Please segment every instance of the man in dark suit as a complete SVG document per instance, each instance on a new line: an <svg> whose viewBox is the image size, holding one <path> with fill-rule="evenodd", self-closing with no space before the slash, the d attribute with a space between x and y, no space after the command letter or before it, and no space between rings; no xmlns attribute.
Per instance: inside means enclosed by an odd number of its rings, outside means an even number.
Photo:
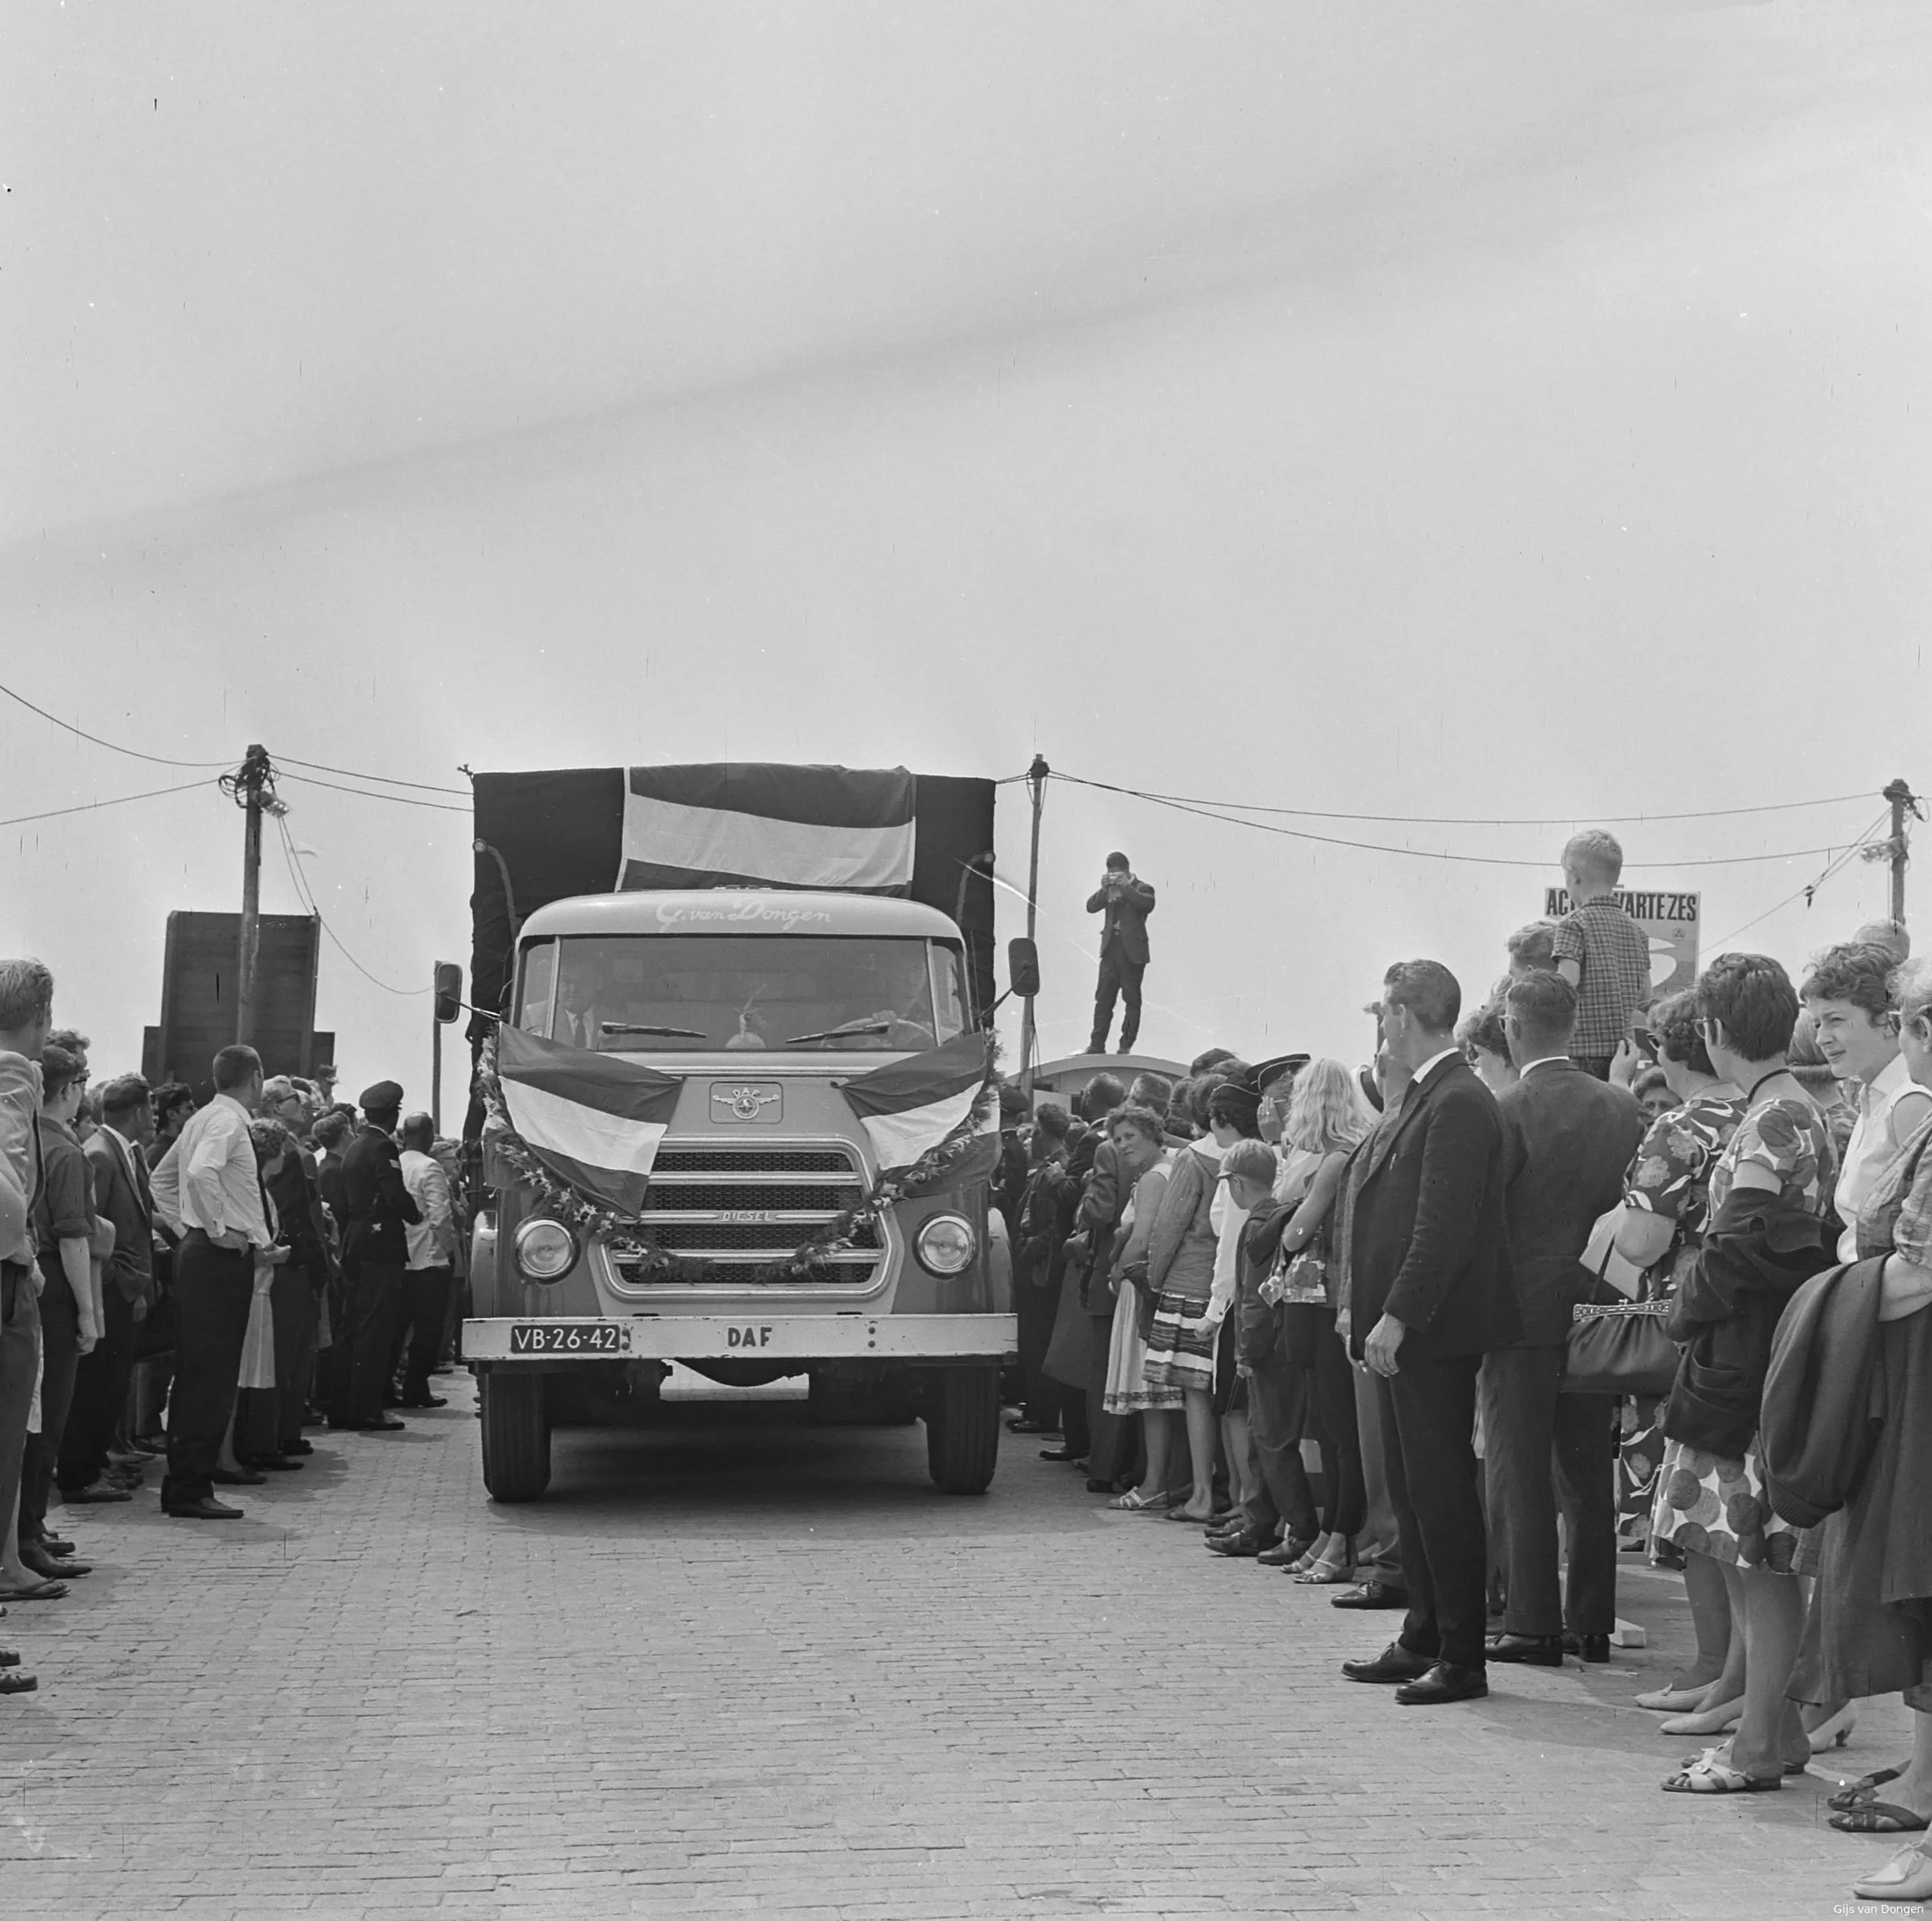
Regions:
<svg viewBox="0 0 1932 1921"><path fill-rule="evenodd" d="M94 1169L95 1212L113 1226L115 1240L102 1269L102 1337L81 1360L56 1473L64 1501L70 1505L125 1499L127 1493L106 1485L110 1447L125 1408L136 1358L139 1324L158 1299L154 1260L154 1206L145 1152L155 1134L151 1089L141 1075L130 1075L110 1081L102 1092L102 1125L90 1133L81 1150Z"/></svg>
<svg viewBox="0 0 1932 1921"><path fill-rule="evenodd" d="M1086 902L1087 912L1104 914L1093 1033L1088 1051L1104 1054L1117 997L1123 1002L1119 1053L1131 1054L1139 1032L1142 1007L1142 980L1151 955L1145 922L1155 906L1155 889L1133 875L1124 853L1110 853L1101 886Z"/></svg>
<svg viewBox="0 0 1932 1921"><path fill-rule="evenodd" d="M1351 1168L1350 1336L1352 1352L1375 1373L1391 1499L1396 1510L1410 1604L1400 1637L1374 1660L1344 1663L1344 1674L1355 1681L1394 1683L1403 1705L1443 1704L1485 1695L1486 1545L1472 1440L1477 1376L1482 1356L1520 1337L1504 1220L1503 1126L1494 1099L1467 1065L1452 1037L1461 1000L1456 978L1438 963L1417 959L1388 969L1379 1011L1391 1067L1410 1072L1400 1107Z"/></svg>
<svg viewBox="0 0 1932 1921"><path fill-rule="evenodd" d="M1557 1666L1563 1658L1564 1617L1585 1660L1606 1661L1615 1615L1616 1550L1610 1402L1604 1397L1560 1393L1573 1310L1596 1286L1580 1259L1597 1218L1621 1203L1625 1173L1642 1135L1641 1114L1629 1090L1601 1083L1568 1057L1578 1001L1575 989L1558 973L1532 971L1511 981L1505 995L1504 1031L1520 1078L1497 1098L1505 1127L1505 1205L1516 1296L1524 1326L1520 1340L1486 1356L1481 1380L1489 1519L1500 1539L1508 1598L1503 1633L1488 1643L1489 1659ZM1565 1519L1568 1557L1566 1607L1558 1589L1556 1519L1559 1505Z"/></svg>
<svg viewBox="0 0 1932 1921"><path fill-rule="evenodd" d="M343 1153L342 1269L349 1304L349 1360L343 1403L331 1411L331 1426L364 1432L395 1431L406 1425L386 1413L398 1326L403 1305L407 1262L406 1226L420 1223L421 1213L404 1187L395 1132L400 1124L404 1089L392 1080L365 1089L361 1098L364 1125Z"/></svg>

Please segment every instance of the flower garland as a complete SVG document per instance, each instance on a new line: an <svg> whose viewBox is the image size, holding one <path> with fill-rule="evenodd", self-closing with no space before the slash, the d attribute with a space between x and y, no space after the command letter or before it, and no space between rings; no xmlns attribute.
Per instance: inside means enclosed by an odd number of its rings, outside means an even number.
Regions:
<svg viewBox="0 0 1932 1921"><path fill-rule="evenodd" d="M538 1191L550 1213L588 1236L600 1238L633 1269L629 1278L637 1285L697 1284L726 1279L741 1286L778 1285L809 1279L830 1255L853 1248L859 1235L876 1227L886 1212L900 1201L945 1185L986 1137L986 1123L998 1118L998 1042L990 1035L984 1078L966 1114L946 1136L909 1166L882 1174L862 1200L822 1224L789 1254L754 1267L731 1263L724 1276L717 1272L721 1264L678 1253L637 1238L637 1219L589 1200L546 1167L517 1133L509 1119L496 1069L496 1043L493 1034L482 1048L477 1076L487 1114L486 1146L514 1171L520 1182Z"/></svg>

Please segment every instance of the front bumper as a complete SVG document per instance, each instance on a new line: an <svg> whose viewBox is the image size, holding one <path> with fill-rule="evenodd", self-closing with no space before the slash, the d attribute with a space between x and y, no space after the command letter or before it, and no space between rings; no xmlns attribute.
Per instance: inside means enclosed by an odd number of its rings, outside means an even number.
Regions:
<svg viewBox="0 0 1932 1921"><path fill-rule="evenodd" d="M464 1322L462 1352L465 1360L516 1364L577 1361L669 1360L757 1357L805 1360L872 1358L910 1361L1000 1360L1015 1350L1017 1318L1010 1314L870 1316L842 1313L814 1315L633 1316L621 1319L480 1319ZM573 1330L580 1344L569 1345Z"/></svg>

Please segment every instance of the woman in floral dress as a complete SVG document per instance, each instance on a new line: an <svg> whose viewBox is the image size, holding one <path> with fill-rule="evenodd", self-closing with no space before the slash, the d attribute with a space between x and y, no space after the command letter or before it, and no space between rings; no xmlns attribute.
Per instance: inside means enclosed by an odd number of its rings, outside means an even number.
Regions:
<svg viewBox="0 0 1932 1921"><path fill-rule="evenodd" d="M1784 1297L1827 1260L1823 1232L1837 1170L1828 1123L1789 1071L1785 1057L1798 1014L1797 995L1783 968L1766 956L1724 954L1708 968L1697 986L1701 1035L1716 1074L1745 1090L1745 1114L1711 1169L1706 1236L1729 1228L1742 1263L1759 1260L1766 1288L1789 1284ZM1811 1750L1796 1706L1785 1698L1804 1625L1805 1594L1793 1565L1801 1533L1775 1512L1766 1496L1754 1433L1738 1457L1711 1453L1674 1439L1667 1442L1659 1479L1652 1536L1717 1563L1747 1625L1748 1654L1743 1712L1733 1738L1665 1780L1666 1792L1715 1794L1777 1790L1785 1772L1801 1770ZM1715 1311L1703 1300L1709 1247L1680 1285L1678 1323L1698 1330L1765 1307L1738 1287L1728 1306ZM1803 1247L1799 1229L1816 1226L1816 1245Z"/></svg>

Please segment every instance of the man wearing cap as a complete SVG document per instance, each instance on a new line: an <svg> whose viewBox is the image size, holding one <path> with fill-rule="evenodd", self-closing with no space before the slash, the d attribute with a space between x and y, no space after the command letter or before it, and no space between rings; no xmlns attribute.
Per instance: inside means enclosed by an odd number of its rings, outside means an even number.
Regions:
<svg viewBox="0 0 1932 1921"><path fill-rule="evenodd" d="M1123 1002L1119 1053L1131 1054L1139 1032L1142 1007L1142 979L1151 954L1145 922L1155 906L1155 888L1135 877L1123 852L1109 853L1102 884L1086 903L1087 912L1105 914L1090 1053L1105 1053L1116 999Z"/></svg>
<svg viewBox="0 0 1932 1921"><path fill-rule="evenodd" d="M421 1223L421 1212L405 1188L396 1135L404 1092L399 1084L385 1079L364 1090L360 1098L364 1124L343 1151L341 1180L343 1203L342 1266L348 1303L349 1362L340 1401L331 1412L331 1427L363 1432L396 1431L405 1425L385 1411L404 1292L408 1252L405 1228Z"/></svg>

